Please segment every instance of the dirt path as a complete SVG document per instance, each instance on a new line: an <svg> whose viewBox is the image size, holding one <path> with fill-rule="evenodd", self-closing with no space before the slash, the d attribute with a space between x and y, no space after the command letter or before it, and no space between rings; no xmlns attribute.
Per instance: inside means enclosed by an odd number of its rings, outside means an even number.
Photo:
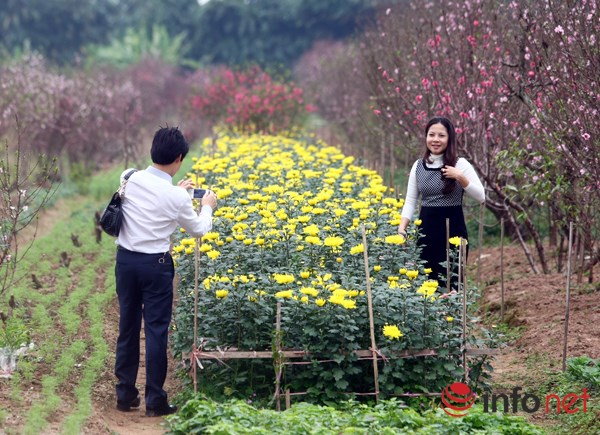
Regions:
<svg viewBox="0 0 600 435"><path fill-rule="evenodd" d="M492 376L494 388L499 389L521 386L530 391L536 391L546 383L550 373L557 373L562 370L562 365L565 324L566 289L566 274L536 275L532 273L520 247L515 245L507 247L504 254L505 262L505 320L512 326L521 330L516 340L510 343L492 363L494 370ZM600 283L576 285L576 277L572 277L567 343L567 358L585 355L596 359L600 357ZM499 248L488 248L483 251L486 255L482 262L482 276L484 280L484 293L480 303L483 308L483 315L491 315L498 318L501 297ZM557 424L542 414L524 415L534 423L545 426Z"/></svg>
<svg viewBox="0 0 600 435"><path fill-rule="evenodd" d="M107 363L106 367L93 392L94 402L94 411L86 426L86 434L107 433L123 435L160 435L165 433L164 420L161 416L150 418L145 416L145 410L143 402L143 387L145 383L145 348L142 334L140 362L140 369L138 373L137 385L142 395L142 404L139 409L126 413L118 411L115 406L116 402L114 388L115 378L112 372L115 358L113 350ZM116 342L118 329L118 304L116 298L106 312L106 320L104 334L106 340L113 349ZM173 370L175 362L169 361L169 372L165 386L166 391L172 396L175 392L175 378Z"/></svg>

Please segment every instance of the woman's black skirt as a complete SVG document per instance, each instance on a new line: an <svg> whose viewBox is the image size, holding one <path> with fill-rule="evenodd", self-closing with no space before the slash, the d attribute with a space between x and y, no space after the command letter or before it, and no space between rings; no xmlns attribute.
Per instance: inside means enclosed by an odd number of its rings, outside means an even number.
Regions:
<svg viewBox="0 0 600 435"><path fill-rule="evenodd" d="M420 216L422 223L420 227L421 233L424 237L420 238L419 244L422 248L421 257L426 263L426 267L432 268L432 272L429 276L433 279L445 279L447 274L446 267L439 264L446 261L446 247L447 243L446 224L446 219L449 219L449 230L450 237L459 236L468 240L468 236L462 206L451 206L449 207L421 207Z"/></svg>

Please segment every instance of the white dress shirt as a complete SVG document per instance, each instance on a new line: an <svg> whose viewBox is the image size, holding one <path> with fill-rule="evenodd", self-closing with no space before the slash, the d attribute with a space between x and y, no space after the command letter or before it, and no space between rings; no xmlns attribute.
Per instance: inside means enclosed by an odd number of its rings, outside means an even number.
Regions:
<svg viewBox="0 0 600 435"><path fill-rule="evenodd" d="M203 235L212 229L212 208L207 205L203 206L199 215L194 210L191 198L186 190L172 184L172 176L150 165L146 170L134 172L128 180L125 190L125 196L122 203L123 215L123 223L116 244L130 251L152 254L168 252L170 248L170 237L179 225L193 236ZM127 169L121 175L121 179L132 169Z"/></svg>
<svg viewBox="0 0 600 435"><path fill-rule="evenodd" d="M458 158L455 167L462 172L464 176L468 179L469 183L464 189L465 193L480 203L485 202L485 190L475 170L469 162L463 158ZM416 208L419 192L416 180L416 169L418 164L421 164L422 159L418 159L413 165L410 172L406 196L401 216L411 220ZM439 168L443 166L443 155L433 155L429 156L432 163L426 163L428 168Z"/></svg>

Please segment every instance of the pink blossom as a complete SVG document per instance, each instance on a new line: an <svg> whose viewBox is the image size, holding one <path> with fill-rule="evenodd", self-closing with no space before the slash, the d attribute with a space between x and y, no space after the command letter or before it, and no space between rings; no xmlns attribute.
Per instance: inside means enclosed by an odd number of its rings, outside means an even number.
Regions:
<svg viewBox="0 0 600 435"><path fill-rule="evenodd" d="M588 140L590 139L590 135L588 133L584 133L581 135L583 139L587 141Z"/></svg>
<svg viewBox="0 0 600 435"><path fill-rule="evenodd" d="M374 108L373 113L378 116L381 114L381 111L377 109L375 109Z"/></svg>
<svg viewBox="0 0 600 435"><path fill-rule="evenodd" d="M554 29L555 33L564 34L564 30L562 26L560 25L559 25Z"/></svg>

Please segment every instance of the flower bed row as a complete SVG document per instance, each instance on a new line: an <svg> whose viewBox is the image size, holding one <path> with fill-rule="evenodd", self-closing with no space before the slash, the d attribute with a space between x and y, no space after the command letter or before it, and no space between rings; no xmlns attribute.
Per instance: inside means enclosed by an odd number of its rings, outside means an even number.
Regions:
<svg viewBox="0 0 600 435"><path fill-rule="evenodd" d="M442 387L461 376L461 300L456 294L441 297L438 282L430 279L420 260L417 245L418 227L411 226L406 239L397 233L403 199L395 198L377 173L356 164L354 159L312 137L255 136L219 137L215 155L195 159L192 170L198 185L214 189L220 197L213 230L201 239L198 311L198 335L203 349L269 350L273 344L276 303L282 302L280 339L284 348L310 351L313 360L332 360L326 363L287 367L284 384L293 391L301 391L320 398L373 390L371 362L359 361L352 351L371 348L367 307L365 266L362 227L366 230L369 272L372 290L377 344L384 356L401 349L437 349L439 356L414 359L390 359L380 367L381 391L385 394L398 394L409 391L441 391ZM206 362L200 376L205 390L218 394L272 394L274 374L273 361ZM176 354L188 353L193 344L194 266L195 239L183 234L174 250L181 280L173 340Z"/></svg>

